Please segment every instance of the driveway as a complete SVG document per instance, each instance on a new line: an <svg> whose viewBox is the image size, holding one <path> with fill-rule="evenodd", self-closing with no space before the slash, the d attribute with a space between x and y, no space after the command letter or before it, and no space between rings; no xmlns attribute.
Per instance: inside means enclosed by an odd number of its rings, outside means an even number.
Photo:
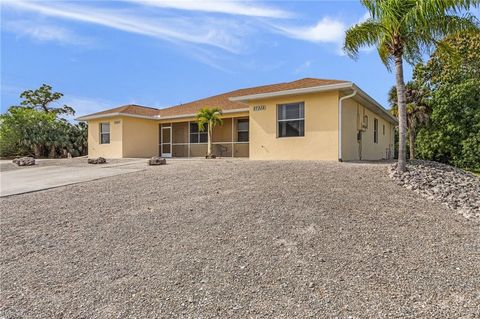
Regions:
<svg viewBox="0 0 480 319"><path fill-rule="evenodd" d="M171 161L165 166L149 167L137 172L0 199L0 317L15 318L474 318L480 317L480 245L479 226L448 209L395 184L388 178L385 165L326 162L280 162L237 160L202 160L198 161Z"/></svg>
<svg viewBox="0 0 480 319"><path fill-rule="evenodd" d="M86 159L69 160L40 160L40 164L30 167L25 167L19 168L6 166L7 163L2 163L8 168L4 171L0 172L0 196L7 196L31 192L72 184L128 173L135 172L145 168L146 164L146 160L127 160L120 162L117 161L113 164L91 165L86 164Z"/></svg>

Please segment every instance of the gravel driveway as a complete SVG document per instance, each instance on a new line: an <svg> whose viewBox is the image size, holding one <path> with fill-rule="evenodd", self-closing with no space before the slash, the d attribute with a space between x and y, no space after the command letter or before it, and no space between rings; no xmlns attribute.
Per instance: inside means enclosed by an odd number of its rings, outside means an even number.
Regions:
<svg viewBox="0 0 480 319"><path fill-rule="evenodd" d="M324 162L271 162L240 160L196 161L171 161L167 166L149 167L143 171L44 191L0 199L1 223L1 281L0 317L11 318L150 318L158 317L209 318L290 318L294 317L333 318L478 318L480 314L480 226L396 184L388 178L386 165Z"/></svg>

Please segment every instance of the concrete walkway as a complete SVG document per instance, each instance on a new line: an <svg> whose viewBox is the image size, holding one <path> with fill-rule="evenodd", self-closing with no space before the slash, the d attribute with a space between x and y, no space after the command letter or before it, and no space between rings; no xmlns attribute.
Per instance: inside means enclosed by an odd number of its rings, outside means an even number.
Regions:
<svg viewBox="0 0 480 319"><path fill-rule="evenodd" d="M32 167L27 169L22 169L0 172L0 197L26 193L48 189L66 185L89 181L112 176L139 171L146 168L146 164L144 160L138 161L132 161L132 162L102 165L96 166L92 165L83 167L55 166Z"/></svg>

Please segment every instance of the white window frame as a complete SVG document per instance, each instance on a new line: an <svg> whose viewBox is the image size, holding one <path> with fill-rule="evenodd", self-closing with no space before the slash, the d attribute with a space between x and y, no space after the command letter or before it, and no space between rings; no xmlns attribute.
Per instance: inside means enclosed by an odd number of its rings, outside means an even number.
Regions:
<svg viewBox="0 0 480 319"><path fill-rule="evenodd" d="M99 144L110 144L111 138L111 127L110 122L103 122L99 123L100 142ZM108 132L104 132L102 131L102 127L104 124L108 124ZM108 135L108 143L104 143L102 138L103 136L104 135Z"/></svg>
<svg viewBox="0 0 480 319"><path fill-rule="evenodd" d="M277 134L277 138L292 138L305 137L305 104L302 100L302 102L295 102L287 103L277 104L276 112L277 112L276 120L277 120L276 126ZM303 135L293 136L280 136L279 127L279 122L288 122L291 121L303 121L303 125L304 129L303 131ZM301 104L303 108L303 118L287 119L279 119L279 107L285 105L293 105L296 104Z"/></svg>

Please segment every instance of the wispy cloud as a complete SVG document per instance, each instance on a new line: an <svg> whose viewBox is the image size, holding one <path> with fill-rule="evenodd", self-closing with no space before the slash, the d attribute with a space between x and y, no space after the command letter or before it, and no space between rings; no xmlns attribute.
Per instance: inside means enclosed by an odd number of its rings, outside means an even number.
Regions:
<svg viewBox="0 0 480 319"><path fill-rule="evenodd" d="M294 73L297 74L301 73L309 69L312 65L314 61L312 60L307 60L299 66L294 70Z"/></svg>
<svg viewBox="0 0 480 319"><path fill-rule="evenodd" d="M328 43L335 44L336 48L335 52L339 55L344 56L343 48L343 43L348 24L341 20L324 17L316 24L312 26L301 27L293 26L284 26L274 25L273 27L279 32L283 33L283 35L296 39L302 40L315 43ZM370 18L370 14L367 12L359 18L357 22L350 25L360 24ZM359 50L366 53L372 52L376 47L365 47Z"/></svg>
<svg viewBox="0 0 480 319"><path fill-rule="evenodd" d="M126 14L125 11L95 8L84 6L59 4L23 1L8 1L3 4L21 10L32 11L43 15L95 24L123 31L145 35L173 42L184 42L214 46L230 52L237 53L241 48L241 41L231 34L235 34L234 29L227 23L223 20L215 20L211 19L206 23L200 23L194 19L172 18L152 19L154 18L143 15ZM233 32L225 31L229 30Z"/></svg>
<svg viewBox="0 0 480 319"><path fill-rule="evenodd" d="M48 24L43 24L40 22L29 20L17 20L15 21L8 21L4 23L3 28L5 30L13 33L20 37L27 37L35 41L42 42L54 42L67 45L74 45L85 46L93 44L93 39L81 36L64 27Z"/></svg>
<svg viewBox="0 0 480 319"><path fill-rule="evenodd" d="M318 23L312 26L299 27L297 26L288 26L274 25L275 30L276 29L284 35L293 38L307 41L317 43L338 43L342 41L346 27L346 26L342 21L334 19L327 17L321 19Z"/></svg>
<svg viewBox="0 0 480 319"><path fill-rule="evenodd" d="M293 17L292 13L277 8L265 6L255 1L222 0L204 0L200 1L190 0L123 0L130 2L163 8L177 9L179 10L196 11L234 15L241 15L255 17L284 18Z"/></svg>
<svg viewBox="0 0 480 319"><path fill-rule="evenodd" d="M261 37L256 35L274 33L289 38L320 44L328 44L340 49L348 23L340 19L326 17L322 18L314 25L298 25L299 21L280 19L294 17L295 13L274 7L270 2L268 6L259 1L223 0L206 0L202 1L186 0L123 0L112 5L103 6L96 2L86 1L48 1L17 0L13 1L2 1L2 7L12 8L17 11L34 13L41 16L91 24L125 32L137 34L171 42L186 55L214 68L227 72L232 70L223 66L225 61L231 61L238 54L248 56ZM37 41L54 41L59 43L80 45L88 43L88 39L75 34L69 29L50 24L45 24L46 19L39 24L28 21L15 21L4 26L20 36L28 37Z"/></svg>

